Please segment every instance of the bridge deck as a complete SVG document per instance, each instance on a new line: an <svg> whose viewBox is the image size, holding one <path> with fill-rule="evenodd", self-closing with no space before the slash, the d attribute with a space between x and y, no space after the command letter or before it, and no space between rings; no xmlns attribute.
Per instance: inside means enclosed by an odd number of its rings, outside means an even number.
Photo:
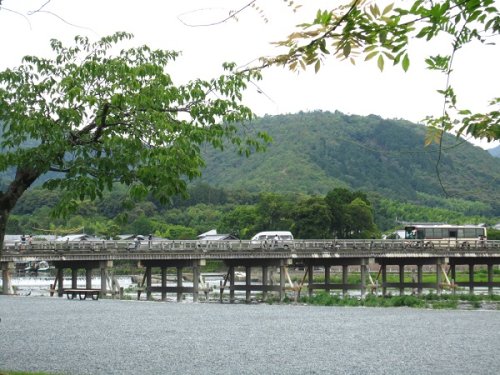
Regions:
<svg viewBox="0 0 500 375"><path fill-rule="evenodd" d="M242 259L252 258L256 259L301 258L358 258L362 257L379 258L404 258L419 257L423 258L446 257L474 258L483 257L500 257L500 241L472 241L468 242L454 241L435 241L430 245L420 241L386 240L296 240L292 242L272 244L248 241L186 241L143 241L139 245L129 241L100 241L54 242L46 241L34 242L29 246L5 245L0 262L27 261L41 259L49 261L68 260L131 260L144 259L148 260L163 259Z"/></svg>

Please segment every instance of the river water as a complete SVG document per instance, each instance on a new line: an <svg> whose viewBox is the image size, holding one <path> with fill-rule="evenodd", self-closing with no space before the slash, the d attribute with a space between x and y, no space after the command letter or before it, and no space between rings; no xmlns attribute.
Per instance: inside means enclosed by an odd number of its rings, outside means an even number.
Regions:
<svg viewBox="0 0 500 375"><path fill-rule="evenodd" d="M427 310L403 308L354 308L289 305L194 303L103 300L69 300L65 298L0 296L0 369L49 372L62 374L337 374L500 374L500 311Z"/></svg>

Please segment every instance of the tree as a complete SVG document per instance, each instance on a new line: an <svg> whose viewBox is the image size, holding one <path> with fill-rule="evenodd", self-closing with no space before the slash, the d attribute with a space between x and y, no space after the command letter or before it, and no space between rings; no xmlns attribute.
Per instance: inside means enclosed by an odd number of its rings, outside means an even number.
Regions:
<svg viewBox="0 0 500 375"><path fill-rule="evenodd" d="M247 155L262 149L269 140L264 133L251 138L238 131L239 125L253 117L251 110L242 104L242 92L249 81L261 79L258 72L235 72L234 64L224 64L225 73L219 77L208 81L198 79L177 87L166 70L168 64L179 56L178 52L151 49L146 46L123 49L115 55L116 45L132 38L130 34L119 32L92 43L86 38L76 36L74 45L67 47L57 40L52 40L51 46L55 55L52 59L26 56L19 67L0 72L0 124L3 133L0 145L0 172L15 169L14 177L0 193L0 248L2 248L6 225L10 213L20 198L36 179L50 171L57 173L42 186L62 192L54 214L65 215L77 207L77 201L99 198L117 183L127 186L129 195L138 200L150 193L163 204L173 195L185 193L187 181L199 176L203 161L200 155L200 146L207 143L222 150L225 140L238 146L238 151Z"/></svg>
<svg viewBox="0 0 500 375"><path fill-rule="evenodd" d="M259 221L256 230L289 230L291 223L291 217L292 207L286 196L274 193L261 193L257 206L257 210L259 217Z"/></svg>
<svg viewBox="0 0 500 375"><path fill-rule="evenodd" d="M365 201L358 197L345 207L348 237L355 238L366 238L375 237L376 229L374 222L373 209Z"/></svg>
<svg viewBox="0 0 500 375"><path fill-rule="evenodd" d="M430 41L436 39L445 40L450 46L448 53L428 57L425 61L429 69L441 72L446 78L446 85L439 92L443 98L443 111L441 115L427 118L426 122L429 127L426 143L440 143L442 134L448 131L456 130L458 136L464 133L489 140L500 140L500 97L491 98L491 111L486 113L473 113L466 108L459 108L457 96L451 84L452 80L453 64L456 53L468 43L478 42L484 45L493 44L494 38L500 33L500 16L493 0L418 0L410 2L400 2L401 7L395 7L394 3L388 4L382 8L379 1L365 0L349 0L330 10L318 10L316 17L312 22L304 23L286 39L275 44L286 49L285 53L275 57L263 59L263 67L274 65L283 65L294 71L313 66L316 73L329 55L342 59L347 59L354 63L361 58L375 61L382 71L387 61L400 66L406 71L410 68L409 46L415 39L424 39Z"/></svg>
<svg viewBox="0 0 500 375"><path fill-rule="evenodd" d="M258 220L258 215L256 207L253 205L238 205L226 212L222 216L220 222L220 230L224 233L234 234L241 239L247 239L257 232L256 228L256 224Z"/></svg>
<svg viewBox="0 0 500 375"><path fill-rule="evenodd" d="M336 188L328 192L325 197L325 201L328 207L331 220L331 231L337 238L350 238L354 231L359 234L362 230L374 228L373 215L370 203L365 193L358 191L354 192L344 188Z"/></svg>
<svg viewBox="0 0 500 375"><path fill-rule="evenodd" d="M291 229L296 238L307 239L316 239L331 238L331 232L330 228L331 224L330 210L323 197L318 197L316 196L301 200L293 210L293 224Z"/></svg>

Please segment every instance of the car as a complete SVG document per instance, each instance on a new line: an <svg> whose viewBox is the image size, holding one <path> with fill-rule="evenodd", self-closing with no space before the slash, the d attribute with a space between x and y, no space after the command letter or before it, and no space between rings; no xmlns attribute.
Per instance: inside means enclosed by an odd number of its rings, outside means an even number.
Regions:
<svg viewBox="0 0 500 375"><path fill-rule="evenodd" d="M252 248L273 249L284 249L293 248L294 240L293 234L289 231L264 231L258 233L251 238L251 244Z"/></svg>

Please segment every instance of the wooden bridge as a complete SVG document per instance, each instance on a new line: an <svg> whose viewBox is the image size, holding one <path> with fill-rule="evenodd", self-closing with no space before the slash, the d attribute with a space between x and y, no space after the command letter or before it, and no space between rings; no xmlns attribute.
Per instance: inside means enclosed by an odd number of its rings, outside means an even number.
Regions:
<svg viewBox="0 0 500 375"><path fill-rule="evenodd" d="M199 294L204 291L199 282L201 270L207 260L222 261L228 270L220 287L221 301L223 292L228 291L230 302L235 301L235 291L244 291L246 300L250 301L252 291L260 292L264 300L271 291L283 299L287 291L293 291L296 297L304 287L310 295L316 290L338 290L345 294L352 290L358 290L363 297L367 291L380 290L384 296L389 288L397 288L402 294L408 287L420 294L423 289L431 288L439 293L445 288L468 288L471 293L477 287L486 288L491 294L500 284L494 277L494 266L500 264L500 241L434 241L430 242L409 240L301 240L272 242L232 241L145 241L140 242L122 241L34 242L30 244L5 244L1 259L3 294L9 294L12 290L11 276L17 262L46 260L55 266L56 274L53 289L61 297L69 290L76 294L78 270L84 269L86 277L86 290L92 290L91 285L92 274L98 272L101 278L100 297L116 293L109 281L114 261L126 261L137 262L145 268L144 276L138 295L143 291L150 299L153 293L160 293L164 301L168 293L175 293L180 301L186 293L192 294L194 301L198 301ZM469 281L456 283L456 266L468 267ZM482 265L487 271L487 281L474 281L474 268ZM304 271L300 282L292 282L287 270L291 267ZM388 267L394 266L398 269L399 278L398 282L387 282ZM423 266L434 269L435 281L423 282ZM167 286L167 273L170 268L175 268L177 285ZM64 269L71 269L71 288L63 286ZM183 286L183 273L187 268L192 276L192 286ZM313 272L319 269L324 270L324 283L314 282ZM245 279L243 283L236 283L235 269L244 268ZM331 283L331 270L337 270L341 275L341 282ZM160 285L153 285L153 272L155 268L161 276ZM359 272L359 281L350 283L348 277L350 272ZM411 280L405 279L405 267L417 272ZM276 271L279 277L276 283L270 274ZM252 271L259 274L259 283L252 277ZM376 278L371 277L373 272L378 273Z"/></svg>

